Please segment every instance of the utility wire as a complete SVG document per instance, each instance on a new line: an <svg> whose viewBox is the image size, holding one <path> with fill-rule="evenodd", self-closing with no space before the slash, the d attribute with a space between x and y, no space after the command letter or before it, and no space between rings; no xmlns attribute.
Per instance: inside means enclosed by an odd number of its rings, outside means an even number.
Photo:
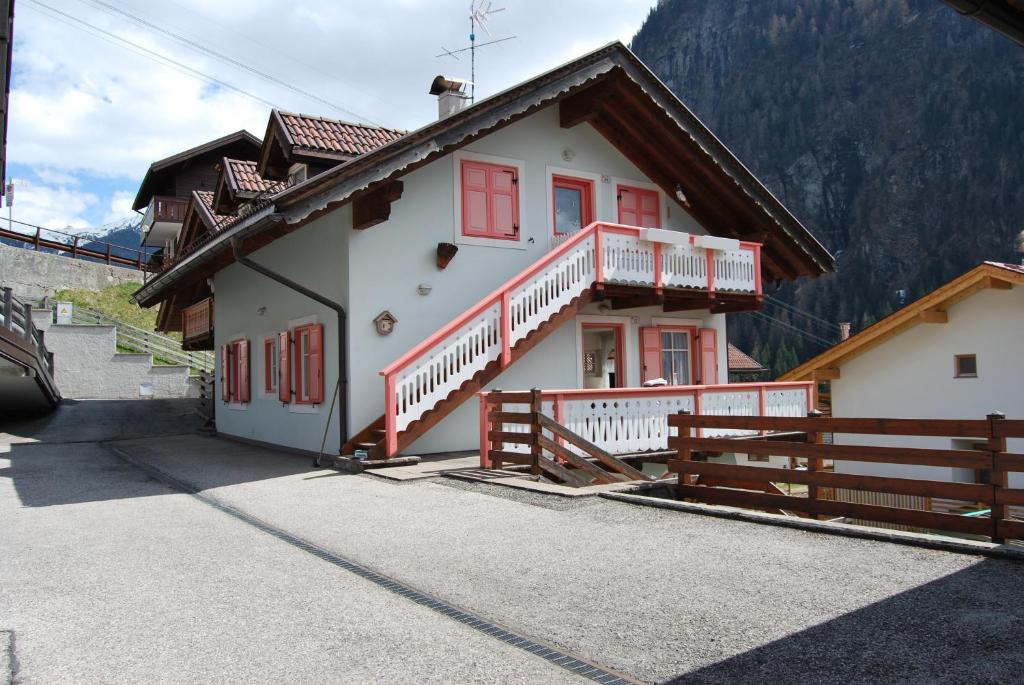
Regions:
<svg viewBox="0 0 1024 685"><path fill-rule="evenodd" d="M177 41L189 47L237 68L244 70L278 86L286 89L337 110L360 121L380 126L368 118L353 111L240 61L206 46L187 37L169 30L132 13L100 0L82 0L107 11L119 15L139 25Z"/></svg>
<svg viewBox="0 0 1024 685"><path fill-rule="evenodd" d="M797 307L778 298L769 295L765 295L766 300L775 305L790 311L792 313L805 317L831 329L841 330L839 325L835 323L825 320L801 308Z"/></svg>
<svg viewBox="0 0 1024 685"><path fill-rule="evenodd" d="M833 346L836 341L831 341L806 331L774 317L758 311L753 311L752 314L784 327L802 336L806 339L821 345L826 348Z"/></svg>
<svg viewBox="0 0 1024 685"><path fill-rule="evenodd" d="M124 38L98 27L83 20L37 0L22 0L25 2L41 7L59 16L51 16L59 21L73 27L146 57L162 63L194 77L233 91L269 107L280 109L279 105L238 87L209 75Z"/></svg>

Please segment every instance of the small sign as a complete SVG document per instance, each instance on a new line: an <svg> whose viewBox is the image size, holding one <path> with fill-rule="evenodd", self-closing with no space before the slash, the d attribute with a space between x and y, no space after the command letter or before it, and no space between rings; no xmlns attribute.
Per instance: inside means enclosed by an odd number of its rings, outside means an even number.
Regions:
<svg viewBox="0 0 1024 685"><path fill-rule="evenodd" d="M5 205L12 208L14 200L14 185L13 181L8 183L6 187L5 198Z"/></svg>
<svg viewBox="0 0 1024 685"><path fill-rule="evenodd" d="M56 305L56 323L59 325L72 325L73 308L73 303L69 302L58 302Z"/></svg>

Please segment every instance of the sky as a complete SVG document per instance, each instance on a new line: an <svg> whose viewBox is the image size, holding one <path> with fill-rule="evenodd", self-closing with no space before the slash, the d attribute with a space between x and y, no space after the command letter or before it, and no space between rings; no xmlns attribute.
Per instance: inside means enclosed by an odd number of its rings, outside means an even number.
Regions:
<svg viewBox="0 0 1024 685"><path fill-rule="evenodd" d="M15 182L14 220L82 233L137 217L130 206L149 163L242 128L262 138L271 106L290 111L415 130L437 117L436 100L426 92L437 73L469 79L469 55L435 57L443 51L469 46L469 0L219 0L17 0L9 123L7 177ZM514 39L477 50L476 98L490 95L611 41L630 42L655 0L494 0L492 7L506 7L489 18L490 35L478 30L477 43L515 35Z"/></svg>

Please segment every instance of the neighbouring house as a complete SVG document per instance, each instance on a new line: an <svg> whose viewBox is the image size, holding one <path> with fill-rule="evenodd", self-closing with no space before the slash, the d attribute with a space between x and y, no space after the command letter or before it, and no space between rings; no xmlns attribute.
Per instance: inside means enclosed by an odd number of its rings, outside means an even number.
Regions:
<svg viewBox="0 0 1024 685"><path fill-rule="evenodd" d="M749 382L762 380L769 374L769 369L738 348L730 343L727 346L727 358L729 383Z"/></svg>
<svg viewBox="0 0 1024 685"><path fill-rule="evenodd" d="M848 418L874 417L944 419L982 419L998 411L1013 419L1024 419L1024 366L1020 362L1021 342L1024 338L1024 267L987 261L780 377L784 381L828 382L833 416ZM937 481L979 483L987 482L988 472L933 466L836 461L835 472ZM868 444L945 449L974 449L971 439L933 437L897 437L834 435L835 444ZM955 509L963 503L937 502L916 502L917 508ZM1024 487L1024 474L1010 474L1010 487ZM1009 440L1009 452L1024 452L1024 440ZM880 499L888 496L872 493L862 493Z"/></svg>
<svg viewBox="0 0 1024 685"><path fill-rule="evenodd" d="M145 212L141 223L143 247L157 248L168 253L175 242L184 221L187 207L193 191L214 191L220 174L219 165L225 156L254 161L261 148L261 141L250 133L241 130L152 163L145 175L133 203L133 210Z"/></svg>
<svg viewBox="0 0 1024 685"><path fill-rule="evenodd" d="M803 416L812 404L811 383L729 385L725 313L760 309L762 283L816 276L833 268L833 258L812 235L626 47L614 43L469 106L463 82L437 77L430 89L438 97L439 119L409 132L273 111L260 151L250 159L222 159L211 195L194 191L171 261L133 295L141 306L161 305L161 327L182 327L188 345L217 351L217 430L225 435L298 449L348 454L362 448L375 457L478 449L478 390L543 388L546 410L614 429L624 449L666 448L666 413L682 411Z"/></svg>

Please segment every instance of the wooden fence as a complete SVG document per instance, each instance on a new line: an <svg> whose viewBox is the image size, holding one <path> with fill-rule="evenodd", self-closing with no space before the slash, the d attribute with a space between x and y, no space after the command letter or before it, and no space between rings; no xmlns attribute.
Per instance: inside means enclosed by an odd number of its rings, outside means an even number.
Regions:
<svg viewBox="0 0 1024 685"><path fill-rule="evenodd" d="M532 473L574 487L579 487L632 480L653 480L647 475L543 414L541 409L542 391L535 389L531 391L515 392L492 391L481 395L482 449L482 460L490 468L501 469L504 463L530 466ZM529 411L504 411L503 404L528 405ZM530 448L528 452L506 450L506 444L524 445ZM525 426L525 432L506 430L511 426Z"/></svg>
<svg viewBox="0 0 1024 685"><path fill-rule="evenodd" d="M778 418L739 416L706 416L681 413L669 417L669 425L678 431L669 444L680 457L669 462L668 471L679 474L678 497L702 502L765 510L781 510L819 516L850 518L989 537L995 542L1024 538L1024 522L1007 518L1007 506L1024 504L1024 489L1009 488L1008 472L1024 472L1024 454L1007 453L1007 438L1024 438L1024 420L1008 420L998 413L981 420L956 420L810 417L804 418ZM959 468L989 472L989 483L967 483L824 472L825 460ZM839 501L827 498L825 490L835 488L970 501L990 510L989 516L972 516ZM825 433L970 438L984 441L984 448L967 450L823 444ZM755 467L695 461L693 457L708 453L733 453L784 456L806 459L806 470ZM769 441L695 437L701 428L738 429L804 433L807 441ZM807 498L696 484L694 477L723 481L806 484Z"/></svg>

